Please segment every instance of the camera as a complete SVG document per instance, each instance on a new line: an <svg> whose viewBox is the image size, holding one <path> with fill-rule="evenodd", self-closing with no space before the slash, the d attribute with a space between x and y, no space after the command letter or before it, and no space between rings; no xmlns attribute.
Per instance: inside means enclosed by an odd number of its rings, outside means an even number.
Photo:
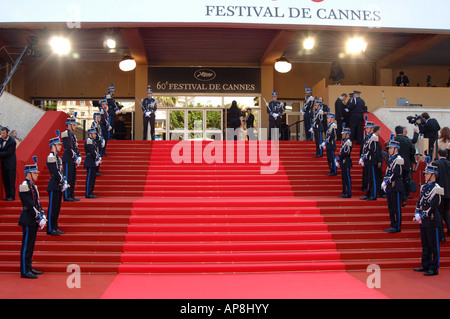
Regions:
<svg viewBox="0 0 450 319"><path fill-rule="evenodd" d="M412 124L417 125L416 121L420 119L422 122L422 116L415 114L417 115L411 116L409 116L407 117L408 123Z"/></svg>

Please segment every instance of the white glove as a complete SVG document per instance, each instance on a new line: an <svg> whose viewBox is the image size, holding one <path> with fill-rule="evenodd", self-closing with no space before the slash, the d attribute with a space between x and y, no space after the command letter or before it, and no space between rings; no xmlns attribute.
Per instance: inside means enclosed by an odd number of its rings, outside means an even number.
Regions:
<svg viewBox="0 0 450 319"><path fill-rule="evenodd" d="M78 167L80 164L82 159L81 156L79 157L77 157L76 164Z"/></svg>
<svg viewBox="0 0 450 319"><path fill-rule="evenodd" d="M101 140L102 149L103 148L104 148L106 143L103 137Z"/></svg>
<svg viewBox="0 0 450 319"><path fill-rule="evenodd" d="M112 126L109 125L108 127L108 131L112 130Z"/></svg>
<svg viewBox="0 0 450 319"><path fill-rule="evenodd" d="M65 181L61 189L61 190L63 193L66 189L70 187L70 185L66 182L68 181Z"/></svg>
<svg viewBox="0 0 450 319"><path fill-rule="evenodd" d="M381 188L384 189L382 190L386 192L387 185L385 181L383 181L381 185Z"/></svg>
<svg viewBox="0 0 450 319"><path fill-rule="evenodd" d="M364 159L362 158L360 158L359 163L360 165L364 166Z"/></svg>
<svg viewBox="0 0 450 319"><path fill-rule="evenodd" d="M326 148L326 142L324 142L319 146L325 150Z"/></svg>
<svg viewBox="0 0 450 319"><path fill-rule="evenodd" d="M421 220L420 214L416 213L414 219L412 220L419 222L420 225L422 222L422 218Z"/></svg>
<svg viewBox="0 0 450 319"><path fill-rule="evenodd" d="M335 160L335 164L337 168L341 168L340 167L339 161Z"/></svg>
<svg viewBox="0 0 450 319"><path fill-rule="evenodd" d="M314 129L312 128L310 128L309 132L313 133L314 131Z"/></svg>
<svg viewBox="0 0 450 319"><path fill-rule="evenodd" d="M300 113L303 115L306 113L302 110Z"/></svg>
<svg viewBox="0 0 450 319"><path fill-rule="evenodd" d="M46 218L42 218L39 223L40 230L41 228L42 230L45 226L47 221Z"/></svg>

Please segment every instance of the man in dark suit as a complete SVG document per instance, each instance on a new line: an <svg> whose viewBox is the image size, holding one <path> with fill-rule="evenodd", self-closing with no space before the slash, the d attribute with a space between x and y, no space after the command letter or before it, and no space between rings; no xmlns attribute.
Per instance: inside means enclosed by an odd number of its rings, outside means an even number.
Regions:
<svg viewBox="0 0 450 319"><path fill-rule="evenodd" d="M346 118L345 111L346 105L343 103L345 102L347 98L347 94L346 93L342 93L340 97L339 96L335 102L335 115L337 123L337 139L340 140L342 139L342 133L341 135L345 116Z"/></svg>
<svg viewBox="0 0 450 319"><path fill-rule="evenodd" d="M425 112L421 114L422 119L418 119L416 123L418 124L420 133L424 135L422 136L429 139L429 146L428 155L432 156L434 149L434 145L438 138L441 127L440 126L436 119L430 118L429 113Z"/></svg>
<svg viewBox="0 0 450 319"><path fill-rule="evenodd" d="M247 112L246 122L246 126L248 138L250 140L256 140L256 134L254 126L254 116L252 113L252 109L250 108L248 108L246 112Z"/></svg>
<svg viewBox="0 0 450 319"><path fill-rule="evenodd" d="M15 198L16 167L16 144L15 139L8 135L10 130L4 126L1 130L0 149L1 168L2 174L2 178L4 186L6 196L5 201L13 201Z"/></svg>
<svg viewBox="0 0 450 319"><path fill-rule="evenodd" d="M351 138L352 142L357 141L361 147L364 143L362 128L364 122L365 102L360 96L361 92L359 91L354 91L354 98L349 102L349 106L350 114L349 119L351 131Z"/></svg>
<svg viewBox="0 0 450 319"><path fill-rule="evenodd" d="M444 149L438 149L438 159L433 163L438 169L438 174L436 180L439 186L444 189L444 196L441 196L441 202L438 208L440 215L444 220L447 227L447 235L450 235L450 216L449 212L450 192L450 161L446 159L448 154L448 150ZM439 228L439 233L441 241L444 241L445 237L442 222Z"/></svg>
<svg viewBox="0 0 450 319"><path fill-rule="evenodd" d="M402 194L402 207L406 206L406 201L409 195L411 187L411 163L414 162L415 148L413 144L409 138L403 135L403 127L398 125L395 129L395 135L394 140L400 142L400 146L399 155L403 158L404 162L402 169L402 176L404 187L404 191Z"/></svg>

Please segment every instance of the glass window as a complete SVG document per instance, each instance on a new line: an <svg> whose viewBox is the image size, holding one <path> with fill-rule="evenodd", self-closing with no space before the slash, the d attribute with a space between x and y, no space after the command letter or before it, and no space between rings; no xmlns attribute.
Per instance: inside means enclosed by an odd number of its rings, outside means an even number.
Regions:
<svg viewBox="0 0 450 319"><path fill-rule="evenodd" d="M228 96L224 97L224 106L228 109L231 105L234 100L237 102L239 108L244 111L248 108L258 108L259 106L259 97L235 97Z"/></svg>
<svg viewBox="0 0 450 319"><path fill-rule="evenodd" d="M221 130L222 128L222 110L212 111L207 110L206 113L206 129L209 130Z"/></svg>
<svg viewBox="0 0 450 319"><path fill-rule="evenodd" d="M188 97L186 98L187 102L187 107L199 107L203 108L208 107L222 107L223 100L221 96L194 96L192 97Z"/></svg>
<svg viewBox="0 0 450 319"><path fill-rule="evenodd" d="M158 102L158 107L160 108L179 107L184 107L186 102L186 98L182 96L154 96L154 97Z"/></svg>
<svg viewBox="0 0 450 319"><path fill-rule="evenodd" d="M198 131L198 130L202 131L203 129L203 111L199 110L200 111L188 111L188 130L193 130Z"/></svg>
<svg viewBox="0 0 450 319"><path fill-rule="evenodd" d="M185 111L181 110L172 110L174 111L170 111L170 130L184 130L185 126Z"/></svg>

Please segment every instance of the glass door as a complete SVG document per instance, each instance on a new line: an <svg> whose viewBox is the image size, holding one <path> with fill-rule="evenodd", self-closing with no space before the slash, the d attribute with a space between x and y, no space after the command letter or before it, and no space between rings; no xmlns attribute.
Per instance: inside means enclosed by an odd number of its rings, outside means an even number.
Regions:
<svg viewBox="0 0 450 319"><path fill-rule="evenodd" d="M169 113L169 128L168 126L169 132L169 140L182 140L186 139L185 133L186 121L185 110L170 110Z"/></svg>
<svg viewBox="0 0 450 319"><path fill-rule="evenodd" d="M187 129L188 139L199 140L203 140L204 136L204 110L188 110L187 112L188 117L187 115L188 122Z"/></svg>
<svg viewBox="0 0 450 319"><path fill-rule="evenodd" d="M223 125L222 126L223 120L223 110L221 109L219 110L205 110L204 112L206 125L205 130L205 139L208 140L223 140L222 134L223 130L222 131Z"/></svg>

